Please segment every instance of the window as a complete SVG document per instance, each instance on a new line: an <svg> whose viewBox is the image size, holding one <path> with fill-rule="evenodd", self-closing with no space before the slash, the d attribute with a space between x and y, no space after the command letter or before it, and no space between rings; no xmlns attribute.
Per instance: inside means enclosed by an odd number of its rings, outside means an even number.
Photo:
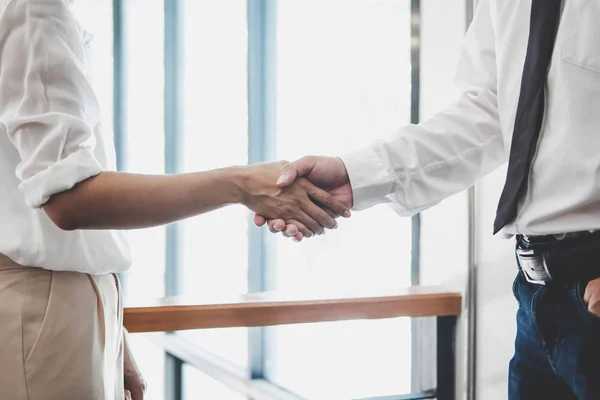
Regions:
<svg viewBox="0 0 600 400"><path fill-rule="evenodd" d="M186 400L209 399L230 400L244 400L248 399L229 388L224 384L202 373L196 369L188 365L184 365L183 370L183 382L184 386L183 391L183 399Z"/></svg>
<svg viewBox="0 0 600 400"><path fill-rule="evenodd" d="M295 159L306 154L339 154L365 145L410 122L411 102L411 67L410 2L403 0L286 0L277 4L277 159ZM411 361L410 320L362 321L278 327L275 334L276 344L271 380L307 398L354 398L410 392ZM338 290L410 284L411 242L411 221L396 217L392 208L381 206L354 215L350 221L341 221L339 229L299 245L282 238L276 244L276 273L278 290Z"/></svg>
<svg viewBox="0 0 600 400"><path fill-rule="evenodd" d="M415 119L415 62L411 26L420 1L394 0L123 0L104 1L82 0L74 3L78 18L96 35L95 79L107 126L114 124L120 169L138 173L190 172L249 162L292 159L308 154L336 154L360 147ZM410 285L413 258L411 220L398 218L390 207L382 206L357 214L323 237L298 244L250 227L250 214L241 207L230 207L171 226L129 232L135 266L122 277L127 299L178 294L237 294L252 290L339 290ZM231 377L245 381L249 376L307 399L357 398L410 392L413 375L411 321L403 319L380 321L359 321L265 328L190 331L167 335L197 357L206 356L202 367L181 355L178 363L148 336L134 336L133 348L150 385L149 400L211 398L238 400L246 397L227 385ZM230 376L220 381L210 376Z"/></svg>
<svg viewBox="0 0 600 400"><path fill-rule="evenodd" d="M124 169L130 172L149 174L161 174L165 172L164 121L164 56L163 47L164 39L163 4L161 0L128 0L123 2L127 19L125 26L126 69L125 74L127 78L125 94L126 112L124 116L126 123L125 144ZM164 297L165 226L155 228L129 231L129 238L134 264L127 274L125 291L128 297L134 298L142 296ZM130 18L135 15L143 15L143 18Z"/></svg>
<svg viewBox="0 0 600 400"><path fill-rule="evenodd" d="M244 165L248 163L247 72L247 24L245 0L216 1L212 0L186 0L183 5L183 35L184 49L182 63L184 80L183 84L184 114L183 118L184 172L199 171L234 165ZM248 215L246 209L239 207L229 207L184 221L182 256L182 293L187 294L202 293L207 295L240 294L248 291ZM240 366L247 366L247 329L220 329L178 333L194 343L214 352Z"/></svg>

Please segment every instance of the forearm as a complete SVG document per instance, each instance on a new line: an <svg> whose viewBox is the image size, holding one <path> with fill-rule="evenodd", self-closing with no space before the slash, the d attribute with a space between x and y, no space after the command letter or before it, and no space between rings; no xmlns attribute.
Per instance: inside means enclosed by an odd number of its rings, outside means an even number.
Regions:
<svg viewBox="0 0 600 400"><path fill-rule="evenodd" d="M452 105L421 124L408 126L402 129L395 135L387 139L376 142L370 147L342 156L353 188L355 210L362 210L382 202L390 202L394 204L397 212L404 216L410 216L422 211L438 203L449 196L470 187L479 179L503 163L505 159L502 136L497 115L494 111L493 99L482 93L476 102L465 93ZM482 104L482 97L489 101L489 106Z"/></svg>
<svg viewBox="0 0 600 400"><path fill-rule="evenodd" d="M68 191L54 195L50 199L43 207L51 219L60 227L67 230L80 229L131 229L151 227L169 223L214 210L223 206L241 202L243 195L241 187L241 175L244 171L244 167L232 167L213 171L173 175L143 175L113 172L105 172L80 183Z"/></svg>

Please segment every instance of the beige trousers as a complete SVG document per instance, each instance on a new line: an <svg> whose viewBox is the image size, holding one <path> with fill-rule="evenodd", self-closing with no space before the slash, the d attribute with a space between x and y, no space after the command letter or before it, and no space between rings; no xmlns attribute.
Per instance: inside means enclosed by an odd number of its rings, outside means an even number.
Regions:
<svg viewBox="0 0 600 400"><path fill-rule="evenodd" d="M51 271L18 265L5 256L0 255L0 400L123 400L123 346L122 309L119 285L115 275L91 276L83 273Z"/></svg>

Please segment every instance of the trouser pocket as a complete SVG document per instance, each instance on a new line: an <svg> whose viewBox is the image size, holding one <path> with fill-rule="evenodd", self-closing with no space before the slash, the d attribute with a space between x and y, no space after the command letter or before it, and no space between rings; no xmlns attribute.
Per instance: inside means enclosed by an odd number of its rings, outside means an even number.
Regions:
<svg viewBox="0 0 600 400"><path fill-rule="evenodd" d="M24 284L22 298L22 319L23 355L25 364L34 352L40 339L43 334L49 309L49 300L52 284L53 272L41 269L28 268L24 273Z"/></svg>
<svg viewBox="0 0 600 400"><path fill-rule="evenodd" d="M585 303L584 298L585 290L589 282L590 281L584 280L577 282L573 284L572 292L572 296L574 300L577 309L581 317L588 321L588 322L600 325L600 317L589 311L588 307Z"/></svg>
<svg viewBox="0 0 600 400"><path fill-rule="evenodd" d="M519 271L516 276L513 282L512 287L512 291L513 295L519 306L520 306L519 288L521 280L523 279L522 273L523 272Z"/></svg>

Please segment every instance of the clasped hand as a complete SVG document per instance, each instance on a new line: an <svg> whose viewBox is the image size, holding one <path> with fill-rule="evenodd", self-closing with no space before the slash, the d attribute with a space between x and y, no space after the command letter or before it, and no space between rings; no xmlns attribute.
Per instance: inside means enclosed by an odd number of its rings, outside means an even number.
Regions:
<svg viewBox="0 0 600 400"><path fill-rule="evenodd" d="M330 229L338 227L335 218L342 216L348 218L353 204L352 190L346 168L340 159L331 157L324 157L308 156L292 163L277 163L280 168L277 176L273 177L272 173L265 175L265 179L274 179L269 183L277 182L275 192L282 190L278 193L269 192L246 205L255 212L254 222L259 227L267 224L272 233L281 232L286 236L298 241L316 234L323 234L326 228ZM260 182L267 187L269 182Z"/></svg>
<svg viewBox="0 0 600 400"><path fill-rule="evenodd" d="M599 317L600 317L600 278L590 281L586 286L583 299L585 304L588 308L589 312Z"/></svg>

